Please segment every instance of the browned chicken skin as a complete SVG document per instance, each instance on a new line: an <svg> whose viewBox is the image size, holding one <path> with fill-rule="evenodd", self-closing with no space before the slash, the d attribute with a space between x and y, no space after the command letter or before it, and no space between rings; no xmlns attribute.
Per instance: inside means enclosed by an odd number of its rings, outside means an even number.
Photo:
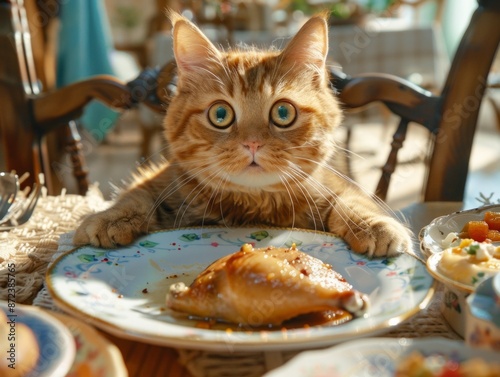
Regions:
<svg viewBox="0 0 500 377"><path fill-rule="evenodd" d="M183 282L172 285L167 296L168 308L194 316L253 326L278 325L284 321L303 314L342 308L357 316L363 315L368 305L368 298L352 288L339 273L335 272L329 264L300 251L294 245L290 248L269 247L260 249L253 249L251 245L246 244L237 252L226 256L214 262L199 275L188 288Z"/></svg>

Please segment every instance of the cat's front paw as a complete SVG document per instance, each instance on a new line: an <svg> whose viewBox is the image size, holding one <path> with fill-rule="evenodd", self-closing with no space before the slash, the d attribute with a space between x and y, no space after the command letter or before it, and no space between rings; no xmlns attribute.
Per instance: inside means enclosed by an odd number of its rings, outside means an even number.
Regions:
<svg viewBox="0 0 500 377"><path fill-rule="evenodd" d="M370 257L393 256L406 251L411 251L412 245L411 232L397 220L387 216L382 216L370 220L362 225L352 226L344 233L344 238L349 244L353 250L359 253L365 254Z"/></svg>
<svg viewBox="0 0 500 377"><path fill-rule="evenodd" d="M130 244L140 235L144 233L141 229L144 223L144 218L136 214L125 213L115 209L110 209L103 212L91 215L85 219L77 229L73 238L74 245L83 245L90 244L97 247L112 248L117 246Z"/></svg>

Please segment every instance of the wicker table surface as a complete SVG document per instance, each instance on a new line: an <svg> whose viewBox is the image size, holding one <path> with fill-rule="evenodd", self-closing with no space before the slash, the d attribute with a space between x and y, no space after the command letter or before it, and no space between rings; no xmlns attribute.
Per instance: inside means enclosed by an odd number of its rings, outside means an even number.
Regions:
<svg viewBox="0 0 500 377"><path fill-rule="evenodd" d="M32 219L24 226L0 233L0 300L6 300L7 264L16 263L16 302L20 304L33 304L49 310L57 310L50 296L43 286L44 275L48 265L54 257L71 248L71 231L75 229L82 216L106 208L110 203L105 201L97 188L92 188L85 197L76 195L42 196ZM103 334L120 348L130 376L166 376L187 377L260 376L269 370L281 365L295 355L299 351L248 353L227 353L176 349L152 345L118 338L111 335ZM383 336L408 338L437 336L452 339L460 339L447 324L440 314L439 306L442 295L438 289L429 305L407 321L400 324ZM449 213L460 208L460 203L448 204L431 203L412 207L405 215L414 230L420 228L438 215Z"/></svg>

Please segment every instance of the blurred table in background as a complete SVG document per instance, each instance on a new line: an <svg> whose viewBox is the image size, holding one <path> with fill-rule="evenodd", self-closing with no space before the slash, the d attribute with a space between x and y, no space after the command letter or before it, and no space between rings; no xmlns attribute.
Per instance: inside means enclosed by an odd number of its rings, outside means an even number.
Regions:
<svg viewBox="0 0 500 377"><path fill-rule="evenodd" d="M334 26L330 28L329 37L329 58L338 63L347 74L353 75L372 72L392 74L412 81L418 85L429 88L440 87L448 70L449 61L443 43L441 33L437 27L415 25L403 20L395 19L374 18L362 25Z"/></svg>
<svg viewBox="0 0 500 377"><path fill-rule="evenodd" d="M329 57L330 63L337 64L348 74L352 75L369 72L388 73L409 79L420 85L427 87L438 87L443 81L448 68L448 58L445 51L439 29L432 26L421 26L412 24L407 21L395 19L374 18L362 24L336 25L330 26L329 37ZM274 45L280 49L284 46L289 37L280 36L268 31L253 30L248 31L234 30L234 41L236 45L240 43L262 47ZM152 65L162 65L173 58L172 41L169 31L154 34L151 41L151 52L150 61ZM228 46L227 38L220 29L210 28L202 29L212 41L226 47ZM289 34L293 35L300 25L289 27Z"/></svg>

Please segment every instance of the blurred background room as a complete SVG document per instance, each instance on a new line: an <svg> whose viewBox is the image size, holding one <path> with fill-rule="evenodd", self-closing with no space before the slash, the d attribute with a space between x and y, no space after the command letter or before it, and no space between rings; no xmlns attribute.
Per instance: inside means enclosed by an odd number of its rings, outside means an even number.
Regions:
<svg viewBox="0 0 500 377"><path fill-rule="evenodd" d="M44 67L43 84L45 88L59 87L95 74L111 74L126 82L134 79L146 67L161 67L173 58L170 25L165 13L167 8L178 11L196 23L212 41L227 49L241 44L282 47L286 42L312 14L327 9L331 12L329 38L329 64L351 75L372 72L393 74L406 79L430 91L439 92L448 71L450 60L477 4L476 0L306 0L68 0L27 0L26 5L34 4L43 35L44 48L40 60ZM161 132L162 116L143 105L121 114L93 101L78 123L90 182L96 182L105 197L110 199L115 186L119 186L138 165L157 160L166 146ZM347 114L344 124L338 131L339 139L348 142L350 150L347 156L353 178L373 192L390 147L390 142L397 122L382 105L374 105L360 111ZM497 92L500 63L497 57L490 73L489 84L483 101L471 159L465 199L474 201L467 192L480 192L487 195L500 187L500 96ZM427 131L410 125L409 134L399 156L400 162L389 191L387 202L396 210L420 199L429 147ZM60 186L76 192L74 177L69 173L70 160L66 153L60 153L57 164L53 165ZM54 153L63 148L57 139L50 144Z"/></svg>

